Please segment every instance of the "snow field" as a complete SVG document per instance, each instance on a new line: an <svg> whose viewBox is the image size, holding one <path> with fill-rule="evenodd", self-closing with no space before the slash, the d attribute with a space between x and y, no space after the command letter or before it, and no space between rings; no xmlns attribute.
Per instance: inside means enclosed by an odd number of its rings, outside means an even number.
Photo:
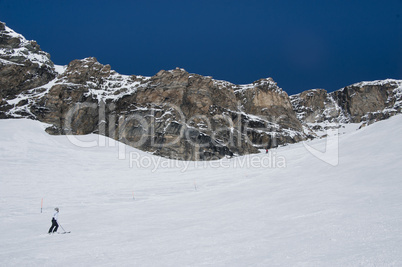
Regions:
<svg viewBox="0 0 402 267"><path fill-rule="evenodd" d="M0 260L0 266L270 266L402 266L402 170L400 166L402 162L402 114L359 130L349 130L339 136L339 164L332 166L311 155L301 143L279 148L270 152L286 160L286 167L259 167L239 164L245 157L223 160L214 164L173 162L163 158L166 167L156 166L141 167L135 164L130 168L130 153L152 158L149 154L125 146L126 160L118 160L118 147L102 147L82 148L75 146L64 136L50 136L45 133L43 123L27 120L1 120L0 125ZM72 234L58 235L47 235L53 210L56 206L60 208L60 224ZM307 142L312 146L321 150L325 148L326 138ZM265 153L247 156L257 162L267 157ZM80 136L83 141L98 140L98 135ZM39 209L43 197L43 214Z"/></svg>

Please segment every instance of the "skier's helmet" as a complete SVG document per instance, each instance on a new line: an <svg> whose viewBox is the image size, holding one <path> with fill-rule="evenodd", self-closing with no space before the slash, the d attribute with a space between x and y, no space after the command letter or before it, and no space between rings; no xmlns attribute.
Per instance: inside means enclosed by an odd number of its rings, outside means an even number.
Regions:
<svg viewBox="0 0 402 267"><path fill-rule="evenodd" d="M54 209L58 212L59 212L59 208L57 207Z"/></svg>

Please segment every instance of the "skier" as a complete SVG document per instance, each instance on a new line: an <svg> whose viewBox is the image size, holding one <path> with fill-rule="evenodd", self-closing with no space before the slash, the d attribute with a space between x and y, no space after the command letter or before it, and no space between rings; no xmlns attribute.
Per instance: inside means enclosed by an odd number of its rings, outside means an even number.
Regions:
<svg viewBox="0 0 402 267"><path fill-rule="evenodd" d="M59 208L56 207L55 210L55 212L52 218L52 225L49 230L49 234L57 232L58 226L59 226L58 223L57 219L58 221Z"/></svg>

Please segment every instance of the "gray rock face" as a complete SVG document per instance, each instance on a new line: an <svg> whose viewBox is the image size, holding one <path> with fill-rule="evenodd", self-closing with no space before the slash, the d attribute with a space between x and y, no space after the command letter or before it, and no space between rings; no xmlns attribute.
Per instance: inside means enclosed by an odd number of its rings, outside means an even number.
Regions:
<svg viewBox="0 0 402 267"><path fill-rule="evenodd" d="M402 81L388 79L388 80L368 82L363 82L351 85L333 93L332 96L339 106L350 117L350 122L357 123L364 121L371 123L375 121L387 118L390 116L401 112L402 88Z"/></svg>
<svg viewBox="0 0 402 267"><path fill-rule="evenodd" d="M55 78L56 74L53 63L50 59L49 54L43 52L35 41L28 41L21 35L16 33L5 25L4 23L0 22L0 97L3 99L9 99L26 90L41 86ZM1 110L5 109L3 104ZM4 113L2 115L4 118Z"/></svg>
<svg viewBox="0 0 402 267"><path fill-rule="evenodd" d="M344 117L343 110L339 106L337 101L335 101L331 94L328 94L326 90L322 89L313 89L311 90L305 91L299 94L290 96L291 102L299 120L301 122L305 124L314 123L320 123L326 121L332 122L336 120L340 122Z"/></svg>
<svg viewBox="0 0 402 267"><path fill-rule="evenodd" d="M295 119L294 127L289 127L288 132L284 131L280 128L288 126L269 122L269 118L261 113L250 116L241 105L244 96L236 91L240 87L227 82L217 81L211 78L189 73L182 69L178 69L167 71L161 71L140 85L135 93L124 97L115 102L117 114L125 114L126 118L134 117L147 118L144 123L140 124L138 119L131 122L120 132L127 140L131 140L133 146L138 147L139 139L139 133L153 133L148 138L142 139L141 148L159 155L195 160L200 159L213 159L220 158L226 155L256 153L258 148L299 141L304 138L304 133L295 131L302 125ZM288 107L295 118L289 100L283 91L276 86L277 92L271 92L272 97L281 94L283 99L287 99ZM133 135L132 128L137 129ZM251 84L247 87L254 88ZM134 134L138 138L132 138Z"/></svg>
<svg viewBox="0 0 402 267"><path fill-rule="evenodd" d="M309 90L296 95L291 96L291 101L298 118L302 123L311 124L325 122L348 123L361 123L370 124L376 121L384 119L401 112L402 90L402 81L389 79L379 81L367 82L363 82L351 85L334 92L330 93L322 89Z"/></svg>
<svg viewBox="0 0 402 267"><path fill-rule="evenodd" d="M46 130L49 134L82 134L97 133L160 156L185 160L212 160L230 156L257 153L258 149L298 142L310 137L306 132L316 123L325 122L373 122L401 112L402 94L402 82L393 80L379 81L352 85L332 93L328 93L324 90L311 90L290 97L270 78L262 79L246 85L238 85L187 72L183 69L162 70L152 77L121 75L112 70L110 66L101 64L93 57L70 62L68 66L55 66L50 60L50 56L46 53L33 41L29 41L0 22L0 118L25 117L42 121L53 125Z"/></svg>

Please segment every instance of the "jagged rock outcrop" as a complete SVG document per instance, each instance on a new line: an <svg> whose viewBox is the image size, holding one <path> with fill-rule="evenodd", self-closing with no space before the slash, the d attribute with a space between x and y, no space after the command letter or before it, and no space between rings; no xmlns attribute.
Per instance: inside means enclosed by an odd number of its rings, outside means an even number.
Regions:
<svg viewBox="0 0 402 267"><path fill-rule="evenodd" d="M110 65L102 65L94 58L87 58L83 60L73 60L58 77L44 87L45 92L35 103L31 105L30 110L38 120L55 125L47 131L51 133L58 134L72 133L70 134L86 134L98 131L99 117L99 104L102 99L105 101L109 97L120 97L125 94L130 94L132 91L138 89L134 86L140 79L135 76L123 76L111 70Z"/></svg>
<svg viewBox="0 0 402 267"><path fill-rule="evenodd" d="M375 121L384 119L401 112L402 100L402 81L389 79L387 80L368 82L362 82L348 86L338 91L333 92L332 95L333 99L337 102L339 106L350 117L350 122L357 123L364 121L365 122L371 123Z"/></svg>
<svg viewBox="0 0 402 267"><path fill-rule="evenodd" d="M26 117L52 124L46 131L52 134L79 134L98 133L161 156L190 160L206 160L258 152L258 148L273 147L281 144L297 142L305 139L301 124L296 118L291 106L288 95L270 78L257 81L249 85L238 85L187 72L183 69L163 70L151 77L121 75L112 70L109 65L102 65L94 58L74 60L64 67L54 65L50 60L50 56L41 50L34 41L29 41L2 24L1 33L1 72L13 69L20 74L2 78L0 101L2 117Z"/></svg>
<svg viewBox="0 0 402 267"><path fill-rule="evenodd" d="M318 123L326 121L330 121L331 122L336 119L339 119L342 114L343 110L339 106L337 102L332 98L331 94L328 94L326 90L322 89L311 89L303 92L299 94L290 96L291 102L295 111L297 115L298 120L304 123Z"/></svg>
<svg viewBox="0 0 402 267"><path fill-rule="evenodd" d="M250 116L240 104L244 97L236 91L240 86L195 74L190 74L182 69L178 68L170 71L161 71L152 77L133 94L119 99L116 103L120 113L124 110L132 110L126 116L138 114L145 118L151 109L155 112L150 116L155 122L147 122L154 127L151 132L155 134L153 142L161 145L155 147L149 146L150 138L144 145L146 151L154 151L158 155L177 154L181 157L186 154L204 159L227 155L252 153L257 152L257 148L300 141L304 138L303 134L294 130L302 125L294 118L294 127L288 127L277 122L270 122L268 116L264 117L262 112ZM270 95L275 96L279 94L286 99L292 113L291 106L286 94L275 85L275 91ZM140 128L138 132L150 132L149 130ZM284 120L288 117L284 113L280 119ZM183 147L188 152L183 154L182 149ZM280 127L284 128L288 131L282 131ZM275 108L267 105L266 108ZM171 144L169 146L163 145L167 143ZM134 128L133 124L128 129ZM248 88L254 88L251 84ZM133 142L139 142L135 138ZM275 104L281 106L280 102Z"/></svg>
<svg viewBox="0 0 402 267"><path fill-rule="evenodd" d="M378 81L357 83L343 88L337 91L330 93L322 89L309 90L296 95L291 96L291 101L298 118L302 123L311 125L324 122L337 123L363 123L363 125L371 124L376 121L385 119L391 116L401 112L402 100L402 81L396 80L388 79Z"/></svg>
<svg viewBox="0 0 402 267"><path fill-rule="evenodd" d="M311 129L319 122L371 122L401 112L402 98L401 81L389 80L351 85L333 93L328 93L324 90L311 90L290 97L270 78L262 79L246 85L238 85L204 76L189 73L183 69L163 70L151 77L132 75L121 75L111 69L110 65L103 65L93 57L72 61L66 66L55 66L47 53L43 52L35 41L29 41L0 22L0 118L27 118L36 119L53 125L45 130L51 134L81 134L96 133L107 136L156 155L183 160L211 160L229 156L257 153L258 149L298 142L313 137Z"/></svg>
<svg viewBox="0 0 402 267"><path fill-rule="evenodd" d="M279 143L282 144L298 142L306 139L303 133L303 129L301 124L296 117L291 104L290 99L286 92L279 88L272 78L268 78L259 80L247 85L234 86L234 90L238 101L241 105L241 109L247 114L252 114L258 117L246 122L247 125L252 125L248 132L248 137L254 144L266 144L270 147L275 146ZM261 129L272 129L272 131L266 130L261 131ZM264 148L264 145L261 145L260 148ZM287 133L285 134L277 134L279 133Z"/></svg>
<svg viewBox="0 0 402 267"><path fill-rule="evenodd" d="M1 87L0 96L3 99L9 99L14 97L23 91L47 84L50 81L55 78L56 74L53 62L51 61L48 53L42 51L39 46L35 41L28 41L21 35L16 33L5 25L4 23L0 22L0 89Z"/></svg>

